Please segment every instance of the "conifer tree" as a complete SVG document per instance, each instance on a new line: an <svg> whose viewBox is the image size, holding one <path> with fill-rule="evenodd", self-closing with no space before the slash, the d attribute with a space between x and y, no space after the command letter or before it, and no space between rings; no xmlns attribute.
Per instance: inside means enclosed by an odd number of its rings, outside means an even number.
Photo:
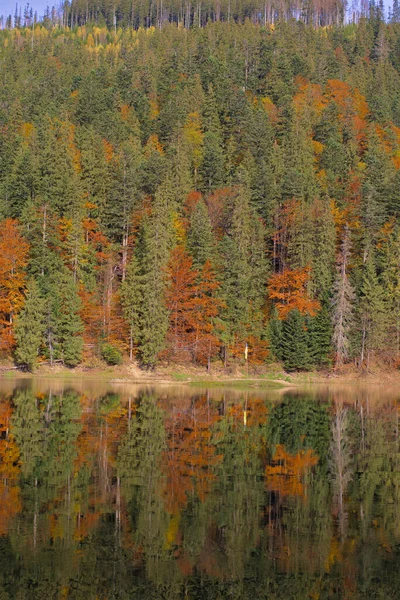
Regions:
<svg viewBox="0 0 400 600"><path fill-rule="evenodd" d="M168 178L159 188L156 194L150 219L143 222L141 236L141 250L139 260L141 280L141 324L138 347L141 359L144 365L154 367L158 355L164 347L166 335L168 328L168 313L164 302L166 282L166 267L168 263L170 251L174 241L174 234L172 226L172 220L175 208L175 195L172 185L172 181Z"/></svg>
<svg viewBox="0 0 400 600"><path fill-rule="evenodd" d="M42 343L45 329L44 318L44 301L40 294L38 286L34 279L31 279L28 284L25 304L19 315L18 319L15 326L15 336L17 344L15 354L17 363L26 367L31 371L36 367L38 360L39 350Z"/></svg>
<svg viewBox="0 0 400 600"><path fill-rule="evenodd" d="M400 356L400 230L398 226L390 234L388 238L383 245L381 261L382 269L382 284L386 296L388 325L389 327L389 340L388 344L394 351L397 356Z"/></svg>
<svg viewBox="0 0 400 600"><path fill-rule="evenodd" d="M332 331L332 317L328 302L325 301L321 303L321 308L314 317L308 317L306 322L307 326L309 341L309 350L311 363L317 366L329 366L330 362Z"/></svg>
<svg viewBox="0 0 400 600"><path fill-rule="evenodd" d="M193 258L193 263L196 269L201 268L207 260L214 261L215 255L215 242L207 207L203 199L199 199L190 217L190 227L188 233L187 246Z"/></svg>
<svg viewBox="0 0 400 600"><path fill-rule="evenodd" d="M130 360L133 361L133 347L138 341L140 333L140 323L142 296L142 288L141 286L142 280L140 276L139 263L135 255L133 255L127 269L126 277L121 287L121 303L123 308L124 316L129 328L129 352Z"/></svg>
<svg viewBox="0 0 400 600"><path fill-rule="evenodd" d="M362 365L365 359L369 366L371 353L375 352L383 348L388 324L388 319L384 292L377 275L375 263L375 259L371 245L367 250L367 258L362 270L362 280L360 292L361 292L358 309L359 326L361 339L360 340L360 364Z"/></svg>
<svg viewBox="0 0 400 600"><path fill-rule="evenodd" d="M273 356L278 360L282 360L282 321L278 317L278 312L274 306L271 312L270 318L267 324L266 338L269 342L269 346Z"/></svg>
<svg viewBox="0 0 400 600"><path fill-rule="evenodd" d="M351 246L350 231L346 224L344 230L339 257L337 263L337 275L333 290L332 306L333 304L332 318L333 330L332 341L335 352L335 362L336 366L340 366L349 356L350 352L350 336L353 323L353 305L355 298L355 294L348 275L348 267L350 258Z"/></svg>
<svg viewBox="0 0 400 600"><path fill-rule="evenodd" d="M83 348L83 325L80 315L81 301L78 295L78 288L73 279L73 275L65 268L53 273L47 280L41 282L45 304L45 342L51 364L57 359L62 360L65 365L74 367L80 362Z"/></svg>
<svg viewBox="0 0 400 600"><path fill-rule="evenodd" d="M303 370L309 369L311 365L309 350L308 334L307 333L305 319L298 310L292 310L282 324L281 345L281 356L286 370L290 371Z"/></svg>
<svg viewBox="0 0 400 600"><path fill-rule="evenodd" d="M205 130L203 141L203 153L202 160L199 171L203 191L209 193L222 186L224 182L225 178L224 168L225 164L225 155L223 145L222 129L218 114L216 100L212 85L210 84L203 110L203 119Z"/></svg>

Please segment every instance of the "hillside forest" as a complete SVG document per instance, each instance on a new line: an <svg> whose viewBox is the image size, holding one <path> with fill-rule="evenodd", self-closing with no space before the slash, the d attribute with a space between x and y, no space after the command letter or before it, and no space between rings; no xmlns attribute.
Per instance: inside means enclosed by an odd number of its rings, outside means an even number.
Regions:
<svg viewBox="0 0 400 600"><path fill-rule="evenodd" d="M347 364L364 369L378 363L398 367L400 360L400 26L396 18L386 23L377 9L353 23L323 25L291 19L263 23L250 20L209 22L200 27L171 23L144 26L141 22L111 24L69 19L67 27L45 23L0 30L0 348L3 359L32 370L40 362L89 365L101 358L111 365L133 360L146 369L160 364L231 365L247 363L252 367L279 360L288 371L341 367Z"/></svg>

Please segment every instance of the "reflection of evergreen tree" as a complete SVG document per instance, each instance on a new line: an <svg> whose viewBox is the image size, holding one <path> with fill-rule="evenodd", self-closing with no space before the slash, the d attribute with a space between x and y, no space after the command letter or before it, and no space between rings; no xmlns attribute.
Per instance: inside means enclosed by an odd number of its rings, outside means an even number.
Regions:
<svg viewBox="0 0 400 600"><path fill-rule="evenodd" d="M128 431L121 443L117 460L117 467L121 482L122 493L128 503L134 541L137 546L142 548L145 558L147 578L158 585L173 581L176 566L172 558L172 553L167 541L167 533L169 522L169 517L165 511L162 493L163 489L163 481L161 471L162 454L165 447L165 432L162 412L158 406L154 397L143 395L140 399L135 415L130 422Z"/></svg>
<svg viewBox="0 0 400 600"><path fill-rule="evenodd" d="M216 439L218 453L222 453L223 459L216 469L217 480L214 487L211 512L214 524L218 527L223 553L219 555L221 573L233 580L240 582L239 589L232 593L232 597L240 598L243 591L243 580L245 576L247 563L252 552L257 547L260 520L263 498L263 482L260 477L261 463L259 454L262 446L262 429L256 425L246 427L243 422L243 411L239 410L238 416L234 407L231 414L224 418L220 426L220 432ZM210 561L217 559L209 557Z"/></svg>
<svg viewBox="0 0 400 600"><path fill-rule="evenodd" d="M326 404L319 402L314 398L299 394L287 393L284 397L284 401L276 405L271 412L268 426L272 444L284 444L288 452L295 453L302 449L312 448L319 458L319 465L325 464L329 448L329 417Z"/></svg>

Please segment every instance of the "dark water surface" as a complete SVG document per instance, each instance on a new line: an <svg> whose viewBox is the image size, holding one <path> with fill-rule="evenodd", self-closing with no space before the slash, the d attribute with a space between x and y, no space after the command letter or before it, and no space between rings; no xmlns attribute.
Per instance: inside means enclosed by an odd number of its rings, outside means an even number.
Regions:
<svg viewBox="0 0 400 600"><path fill-rule="evenodd" d="M275 392L120 386L89 382L73 383L26 381L0 381L0 600L225 599L400 599L400 502L399 391L355 387Z"/></svg>

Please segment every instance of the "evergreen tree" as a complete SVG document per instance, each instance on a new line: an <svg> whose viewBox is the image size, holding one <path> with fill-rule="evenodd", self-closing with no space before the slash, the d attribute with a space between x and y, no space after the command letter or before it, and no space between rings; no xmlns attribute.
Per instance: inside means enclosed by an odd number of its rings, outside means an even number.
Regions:
<svg viewBox="0 0 400 600"><path fill-rule="evenodd" d="M144 365L154 367L159 354L164 347L166 335L168 328L168 313L165 305L166 269L169 258L169 253L174 241L174 235L172 224L175 205L175 196L171 180L167 179L160 187L156 194L152 213L149 221L145 220L142 225L141 240L141 251L138 257L141 277L141 323L138 347L141 359Z"/></svg>
<svg viewBox="0 0 400 600"><path fill-rule="evenodd" d="M188 249L193 258L193 264L196 269L202 268L207 260L214 262L216 251L214 237L210 220L208 213L207 206L202 198L197 203L190 217L190 225L187 242Z"/></svg>
<svg viewBox="0 0 400 600"><path fill-rule="evenodd" d="M268 322L267 327L266 337L269 343L269 346L273 356L278 360L282 360L282 321L278 317L278 313L275 307L273 307L271 316Z"/></svg>
<svg viewBox="0 0 400 600"><path fill-rule="evenodd" d="M348 266L350 258L351 244L349 227L346 225L343 236L340 253L337 265L337 275L333 290L332 306L333 304L332 318L333 330L332 341L336 356L335 357L336 365L340 365L349 357L350 351L350 336L353 323L353 306L355 298L355 294L348 275Z"/></svg>
<svg viewBox="0 0 400 600"><path fill-rule="evenodd" d="M303 370L309 369L311 365L311 360L309 352L309 342L305 319L298 310L292 310L282 324L281 343L281 356L286 370L290 371Z"/></svg>
<svg viewBox="0 0 400 600"><path fill-rule="evenodd" d="M323 302L321 308L315 316L307 318L307 327L309 335L309 350L311 363L317 366L329 366L330 362L332 333L332 317L328 302Z"/></svg>
<svg viewBox="0 0 400 600"><path fill-rule="evenodd" d="M386 305L384 292L377 275L373 251L371 245L367 250L367 258L362 270L362 274L361 293L359 301L358 312L360 335L360 365L366 360L369 366L371 353L381 350L384 346L389 321L386 309Z"/></svg>
<svg viewBox="0 0 400 600"><path fill-rule="evenodd" d="M203 120L205 128L203 143L203 153L202 162L200 166L199 173L201 179L203 191L209 193L222 186L225 180L225 173L224 169L225 161L225 155L223 147L223 140L221 124L219 119L216 100L212 85L210 85L203 109Z"/></svg>
<svg viewBox="0 0 400 600"><path fill-rule="evenodd" d="M45 329L44 320L44 301L40 294L38 286L34 279L31 279L28 284L25 304L18 317L15 327L15 336L17 344L15 355L17 363L25 366L31 371L36 367L38 360L39 350L42 343Z"/></svg>
<svg viewBox="0 0 400 600"><path fill-rule="evenodd" d="M126 278L121 287L121 301L125 319L129 327L129 352L130 360L133 361L133 348L139 339L141 319L142 291L142 279L140 276L139 263L135 255L133 255L127 269L127 273Z"/></svg>

